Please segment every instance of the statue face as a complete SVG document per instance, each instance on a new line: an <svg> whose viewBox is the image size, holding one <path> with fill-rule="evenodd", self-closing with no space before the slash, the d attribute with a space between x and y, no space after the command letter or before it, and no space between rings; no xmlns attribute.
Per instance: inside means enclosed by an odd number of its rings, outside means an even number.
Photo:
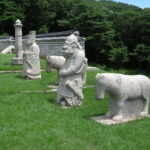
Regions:
<svg viewBox="0 0 150 150"><path fill-rule="evenodd" d="M74 50L71 46L67 45L66 45L62 47L63 51L62 49L62 55L66 58L70 57L74 52Z"/></svg>
<svg viewBox="0 0 150 150"><path fill-rule="evenodd" d="M33 39L28 38L26 42L28 46L33 44L34 43Z"/></svg>

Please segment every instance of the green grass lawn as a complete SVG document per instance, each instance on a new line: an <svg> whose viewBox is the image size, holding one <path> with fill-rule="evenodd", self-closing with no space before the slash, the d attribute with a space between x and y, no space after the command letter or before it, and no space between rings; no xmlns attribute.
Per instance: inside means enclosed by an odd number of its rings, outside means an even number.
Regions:
<svg viewBox="0 0 150 150"><path fill-rule="evenodd" d="M108 95L105 96L105 100L101 101L97 101L95 98L95 88L83 89L84 94L85 98L82 106L78 108L63 109L55 103L56 93L21 93L24 91L44 90L48 89L47 85L51 83L56 83L57 74L55 71L50 73L42 72L42 79L38 80L25 80L21 77L21 73L0 74L0 144L0 150L150 150L150 120L147 118L130 122L130 123L107 126L99 124L88 118L94 116L101 115L105 114L108 110ZM3 61L0 54L0 64L2 64L2 69L0 65L0 70L12 70L21 69L18 67L9 65L11 59L10 55L3 56ZM99 72L93 71L88 73L87 85L94 85L95 79L95 75Z"/></svg>
<svg viewBox="0 0 150 150"><path fill-rule="evenodd" d="M20 65L16 66L18 65L13 65L11 64L11 60L12 58L16 58L15 54L0 54L0 71L6 70L4 71L13 70L11 71L16 70L21 70L22 68L22 66ZM41 68L45 68L45 60L41 60Z"/></svg>

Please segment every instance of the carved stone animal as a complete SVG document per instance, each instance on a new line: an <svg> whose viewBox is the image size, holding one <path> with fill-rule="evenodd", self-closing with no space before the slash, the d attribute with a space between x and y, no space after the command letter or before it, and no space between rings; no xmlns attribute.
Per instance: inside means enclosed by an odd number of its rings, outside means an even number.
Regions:
<svg viewBox="0 0 150 150"><path fill-rule="evenodd" d="M54 69L59 70L63 65L65 61L65 58L62 56L47 56L46 59L46 71L49 72L52 70L50 69Z"/></svg>
<svg viewBox="0 0 150 150"><path fill-rule="evenodd" d="M12 45L9 46L5 48L5 49L0 52L3 54L12 53L12 51L16 48Z"/></svg>
<svg viewBox="0 0 150 150"><path fill-rule="evenodd" d="M119 121L124 119L125 117L146 116L148 115L148 111L150 92L150 79L143 75L127 75L111 73L103 73L101 74L97 74L96 77L96 95L97 99L103 99L104 97L104 93L106 92L109 94L110 98L109 102L110 108L109 112L104 116L107 118L111 118L116 121Z"/></svg>

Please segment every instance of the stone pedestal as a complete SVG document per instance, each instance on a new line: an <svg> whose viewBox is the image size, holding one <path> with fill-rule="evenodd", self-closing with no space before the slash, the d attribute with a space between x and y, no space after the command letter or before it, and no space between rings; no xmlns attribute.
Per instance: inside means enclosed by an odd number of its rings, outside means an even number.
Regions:
<svg viewBox="0 0 150 150"><path fill-rule="evenodd" d="M143 118L150 118L150 115L146 115L148 116L142 117L130 118L126 118L120 121L115 121L109 118L105 118L105 116L96 116L89 118L97 122L98 123L105 125L112 125L126 123L136 120L139 120Z"/></svg>
<svg viewBox="0 0 150 150"><path fill-rule="evenodd" d="M16 58L13 58L12 61L13 66L14 65L18 65L23 64L22 57L22 26L24 25L22 25L20 20L18 19L17 19L14 25L15 29L15 42L16 54Z"/></svg>
<svg viewBox="0 0 150 150"><path fill-rule="evenodd" d="M21 58L12 58L12 65L22 65L23 63L23 59Z"/></svg>

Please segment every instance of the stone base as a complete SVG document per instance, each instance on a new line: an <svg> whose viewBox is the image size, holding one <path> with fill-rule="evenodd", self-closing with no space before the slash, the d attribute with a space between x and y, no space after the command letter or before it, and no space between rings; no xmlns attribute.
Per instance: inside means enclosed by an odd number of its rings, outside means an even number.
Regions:
<svg viewBox="0 0 150 150"><path fill-rule="evenodd" d="M12 58L12 65L22 65L23 64L23 60L20 58Z"/></svg>
<svg viewBox="0 0 150 150"><path fill-rule="evenodd" d="M97 122L98 123L105 125L111 125L125 123L135 120L138 120L144 118L149 118L150 116L150 115L149 115L142 117L130 118L126 118L120 121L115 121L111 119L106 119L105 116L98 116L92 117L89 119L91 119Z"/></svg>
<svg viewBox="0 0 150 150"><path fill-rule="evenodd" d="M102 69L95 67L87 67L87 70L90 71L100 71Z"/></svg>

